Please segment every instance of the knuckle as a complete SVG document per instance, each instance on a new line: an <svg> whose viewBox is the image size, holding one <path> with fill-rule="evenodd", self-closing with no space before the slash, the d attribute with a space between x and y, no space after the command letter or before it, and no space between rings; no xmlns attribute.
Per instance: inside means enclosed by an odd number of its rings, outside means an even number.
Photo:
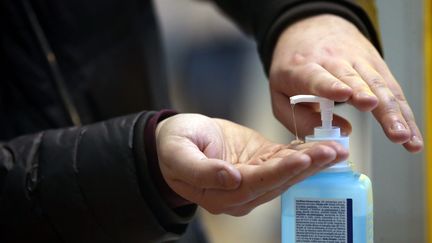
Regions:
<svg viewBox="0 0 432 243"><path fill-rule="evenodd" d="M308 74L308 78L310 78L316 75L322 71L322 67L317 63L311 62L304 65L304 72Z"/></svg>
<svg viewBox="0 0 432 243"><path fill-rule="evenodd" d="M362 69L362 66L360 62L356 61L355 60L352 64L352 68L355 70L357 70L357 71Z"/></svg>
<svg viewBox="0 0 432 243"><path fill-rule="evenodd" d="M327 78L323 77L325 75L316 75L318 76L311 77L311 81L312 80L316 82L313 82L313 88L314 92L318 92L324 90L329 87L328 83L322 81L326 79Z"/></svg>
<svg viewBox="0 0 432 243"><path fill-rule="evenodd" d="M415 118L413 113L411 109L408 105L409 104L404 104L400 107L403 114L403 116L407 122L407 123L414 122L415 125Z"/></svg>
<svg viewBox="0 0 432 243"><path fill-rule="evenodd" d="M315 150L318 152L322 152L326 150L327 147L325 145L321 144L316 144L315 146Z"/></svg>
<svg viewBox="0 0 432 243"><path fill-rule="evenodd" d="M332 146L339 146L339 143L335 141L328 141L328 144Z"/></svg>
<svg viewBox="0 0 432 243"><path fill-rule="evenodd" d="M327 145L319 145L319 147L318 152L323 155L325 156L329 156L333 154L333 149Z"/></svg>
<svg viewBox="0 0 432 243"><path fill-rule="evenodd" d="M305 68L309 70L310 71L316 71L321 69L321 65L315 62L309 62L305 64Z"/></svg>
<svg viewBox="0 0 432 243"><path fill-rule="evenodd" d="M404 115L405 119L408 124L413 123L414 123L414 126L416 126L415 123L415 118L412 112L406 112Z"/></svg>
<svg viewBox="0 0 432 243"><path fill-rule="evenodd" d="M390 96L385 103L385 106L383 108L383 112L386 114L399 113L400 110L399 107L397 100L394 96Z"/></svg>
<svg viewBox="0 0 432 243"><path fill-rule="evenodd" d="M295 52L297 53L294 53L289 60L290 65L291 64L298 65L303 64L306 59L306 57L302 54Z"/></svg>
<svg viewBox="0 0 432 243"><path fill-rule="evenodd" d="M402 93L395 93L394 95L397 101L401 102L406 103L407 101L405 97Z"/></svg>
<svg viewBox="0 0 432 243"><path fill-rule="evenodd" d="M386 85L383 79L380 77L375 76L375 77L370 78L368 82L370 87L373 89L381 89L386 87Z"/></svg>
<svg viewBox="0 0 432 243"><path fill-rule="evenodd" d="M348 80L357 79L359 77L358 74L357 74L351 70L346 69L342 70L340 74L335 77L341 80Z"/></svg>

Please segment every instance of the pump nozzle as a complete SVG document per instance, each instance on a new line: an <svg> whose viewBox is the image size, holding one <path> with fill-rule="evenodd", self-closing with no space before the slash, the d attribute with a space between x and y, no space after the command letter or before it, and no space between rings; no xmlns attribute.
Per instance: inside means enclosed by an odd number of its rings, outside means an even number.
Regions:
<svg viewBox="0 0 432 243"><path fill-rule="evenodd" d="M295 104L305 102L320 103L320 109L321 113L322 127L314 127L314 134L305 137L306 142L319 141L335 141L341 144L348 149L349 147L349 138L346 136L341 136L340 129L339 127L332 126L333 115L334 105L334 101L325 98L312 95L297 95L290 98L290 103ZM343 161L331 167L329 170L339 170L343 171L350 167L349 163L347 161Z"/></svg>
<svg viewBox="0 0 432 243"><path fill-rule="evenodd" d="M319 103L320 105L321 116L322 124L322 128L326 129L330 129L332 128L332 124L334 105L334 101L322 97L311 95L297 95L290 98L290 104L304 103L302 102Z"/></svg>

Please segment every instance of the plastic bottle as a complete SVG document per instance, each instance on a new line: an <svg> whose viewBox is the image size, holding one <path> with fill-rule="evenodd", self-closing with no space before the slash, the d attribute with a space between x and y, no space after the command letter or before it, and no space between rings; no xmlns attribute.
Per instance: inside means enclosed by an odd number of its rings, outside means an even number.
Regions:
<svg viewBox="0 0 432 243"><path fill-rule="evenodd" d="M282 243L290 243L294 242L327 243L345 242L350 243L365 243L373 242L373 206L371 181L367 176L353 171L351 164L347 161L342 161L316 174L293 186L282 194L282 213L281 217L282 225ZM349 148L349 138L340 134L340 128L332 126L334 102L325 98L309 95L299 95L291 97L291 104L306 102L315 102L320 103L322 126L314 128L314 135L306 137L306 142L315 141L325 141L332 140L340 143Z"/></svg>

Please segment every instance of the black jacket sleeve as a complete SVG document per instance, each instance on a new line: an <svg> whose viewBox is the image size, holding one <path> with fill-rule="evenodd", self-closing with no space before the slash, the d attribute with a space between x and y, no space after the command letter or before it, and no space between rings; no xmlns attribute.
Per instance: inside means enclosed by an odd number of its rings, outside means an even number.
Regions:
<svg viewBox="0 0 432 243"><path fill-rule="evenodd" d="M144 134L145 125L152 112L143 112L82 127L46 131L16 138L0 145L0 242L158 242L178 238L184 231L196 208L194 204L172 211L162 199L152 181L147 168Z"/></svg>
<svg viewBox="0 0 432 243"><path fill-rule="evenodd" d="M239 25L241 29L254 37L258 45L259 54L265 70L268 73L271 63L274 47L281 32L290 24L300 19L314 15L328 13L340 16L350 21L358 27L362 32L375 46L381 52L379 37L377 33L378 28L374 0L330 0L326 1L320 0L220 0L213 0L219 7Z"/></svg>

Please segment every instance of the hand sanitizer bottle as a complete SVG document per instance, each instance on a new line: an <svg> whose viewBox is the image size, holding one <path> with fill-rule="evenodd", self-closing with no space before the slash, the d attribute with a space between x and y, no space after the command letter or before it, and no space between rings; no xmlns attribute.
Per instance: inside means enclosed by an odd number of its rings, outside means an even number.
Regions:
<svg viewBox="0 0 432 243"><path fill-rule="evenodd" d="M282 217L282 243L318 243L366 243L373 242L373 206L371 182L367 176L353 171L351 165L348 161L342 161L316 174L293 186L282 194ZM336 141L349 148L349 138L340 134L340 128L332 126L334 102L328 99L311 95L299 95L291 97L291 104L306 102L315 102L320 104L322 126L314 128L314 135L305 137L306 142L317 141Z"/></svg>

